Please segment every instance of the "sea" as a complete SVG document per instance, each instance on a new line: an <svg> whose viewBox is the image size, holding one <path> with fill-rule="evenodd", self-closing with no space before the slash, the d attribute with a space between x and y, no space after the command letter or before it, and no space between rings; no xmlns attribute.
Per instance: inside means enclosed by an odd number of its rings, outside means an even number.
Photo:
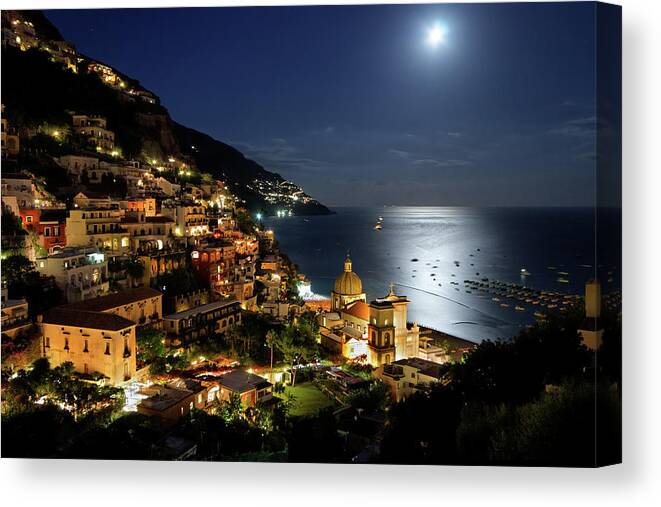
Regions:
<svg viewBox="0 0 661 507"><path fill-rule="evenodd" d="M564 295L583 295L585 282L599 275L604 293L619 291L621 286L621 212L615 209L606 209L599 213L599 249L597 239L594 208L478 208L456 207L336 207L333 215L311 216L271 217L264 219L264 226L273 229L280 247L309 279L314 293L329 298L336 277L343 271L343 261L349 252L354 270L360 277L369 301L387 295L391 282L397 294L406 296L410 300L408 320L475 342L491 339L508 339L533 322L540 307L518 300L505 300L492 293L478 290L476 284L515 284L527 289L554 292ZM379 231L374 227L379 221L383 225Z"/></svg>

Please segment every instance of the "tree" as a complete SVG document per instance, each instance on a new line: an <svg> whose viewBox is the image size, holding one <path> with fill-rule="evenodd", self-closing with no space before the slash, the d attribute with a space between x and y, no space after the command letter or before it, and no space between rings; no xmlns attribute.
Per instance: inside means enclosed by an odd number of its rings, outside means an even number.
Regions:
<svg viewBox="0 0 661 507"><path fill-rule="evenodd" d="M174 297L182 295L204 288L209 288L201 284L194 272L184 268L180 268L161 274L152 282L153 286L164 294L164 301L170 300Z"/></svg>
<svg viewBox="0 0 661 507"><path fill-rule="evenodd" d="M356 390L351 392L348 398L349 405L353 408L358 409L362 409L368 412L375 412L384 410L388 404L390 399L390 390L386 384L380 381L373 381L368 387Z"/></svg>
<svg viewBox="0 0 661 507"><path fill-rule="evenodd" d="M137 255L133 255L126 261L125 266L126 272L128 276L131 281L131 286L136 287L138 285L135 283L144 277L145 267L143 263Z"/></svg>
<svg viewBox="0 0 661 507"><path fill-rule="evenodd" d="M26 277L35 271L34 264L25 256L18 254L13 254L2 260L2 276L9 286L10 285L24 281ZM3 234L4 232L4 223L3 225Z"/></svg>
<svg viewBox="0 0 661 507"><path fill-rule="evenodd" d="M29 311L32 316L42 314L47 310L64 302L63 294L55 282L53 277L46 277L36 271L32 262L22 255L15 254L8 257L2 261L2 276L7 283L9 294L14 298L25 298L29 305Z"/></svg>
<svg viewBox="0 0 661 507"><path fill-rule="evenodd" d="M299 344L292 333L283 330L283 332L279 333L275 343L276 347L282 355L285 362L290 366L292 377L292 386L295 385L297 369L298 365L308 358L309 349L303 345Z"/></svg>
<svg viewBox="0 0 661 507"><path fill-rule="evenodd" d="M137 340L137 357L138 361L149 364L158 358L163 358L166 354L164 342L165 340L165 332L152 326L143 326L138 329L136 338Z"/></svg>
<svg viewBox="0 0 661 507"><path fill-rule="evenodd" d="M236 422L244 418L244 407L240 395L236 393L232 392L227 400L220 401L216 400L216 405L213 410L214 414L222 418L226 423L231 424Z"/></svg>

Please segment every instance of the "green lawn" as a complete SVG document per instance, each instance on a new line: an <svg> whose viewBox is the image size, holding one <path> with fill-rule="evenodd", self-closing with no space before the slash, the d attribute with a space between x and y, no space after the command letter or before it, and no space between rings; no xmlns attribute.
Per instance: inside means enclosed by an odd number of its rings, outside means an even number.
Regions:
<svg viewBox="0 0 661 507"><path fill-rule="evenodd" d="M334 401L330 399L323 393L311 382L306 382L298 385L286 387L285 393L277 394L284 399L286 394L289 393L295 397L295 402L294 406L291 410L290 414L294 416L309 415L314 415L319 409L335 405Z"/></svg>

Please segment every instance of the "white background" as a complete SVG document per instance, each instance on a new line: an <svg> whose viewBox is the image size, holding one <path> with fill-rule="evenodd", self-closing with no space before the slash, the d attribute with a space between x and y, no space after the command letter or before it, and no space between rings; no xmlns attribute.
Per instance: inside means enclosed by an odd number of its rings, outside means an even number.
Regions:
<svg viewBox="0 0 661 507"><path fill-rule="evenodd" d="M659 303L661 245L659 241L661 189L659 185L661 133L660 125L661 57L661 3L656 0L622 0L623 9L624 149L624 288L624 464L599 470L498 468L347 466L296 464L179 463L25 460L0 460L0 497L4 505L113 505L151 504L226 505L359 505L368 506L383 504L411 507L438 505L525 506L562 506L599 504L603 506L661 505L660 436L661 432L659 378L661 354L660 312ZM50 8L182 6L184 1L0 1L0 8ZM279 2L275 1L195 1L194 5L251 5L316 3L300 1ZM359 2L325 1L326 4Z"/></svg>

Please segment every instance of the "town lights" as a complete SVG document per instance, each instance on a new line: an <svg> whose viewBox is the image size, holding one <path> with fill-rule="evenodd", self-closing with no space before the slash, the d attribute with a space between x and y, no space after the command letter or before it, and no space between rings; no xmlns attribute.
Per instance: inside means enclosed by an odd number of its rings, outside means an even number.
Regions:
<svg viewBox="0 0 661 507"><path fill-rule="evenodd" d="M257 212L256 215L256 219L259 221L263 220L262 219L262 214L261 212Z"/></svg>

